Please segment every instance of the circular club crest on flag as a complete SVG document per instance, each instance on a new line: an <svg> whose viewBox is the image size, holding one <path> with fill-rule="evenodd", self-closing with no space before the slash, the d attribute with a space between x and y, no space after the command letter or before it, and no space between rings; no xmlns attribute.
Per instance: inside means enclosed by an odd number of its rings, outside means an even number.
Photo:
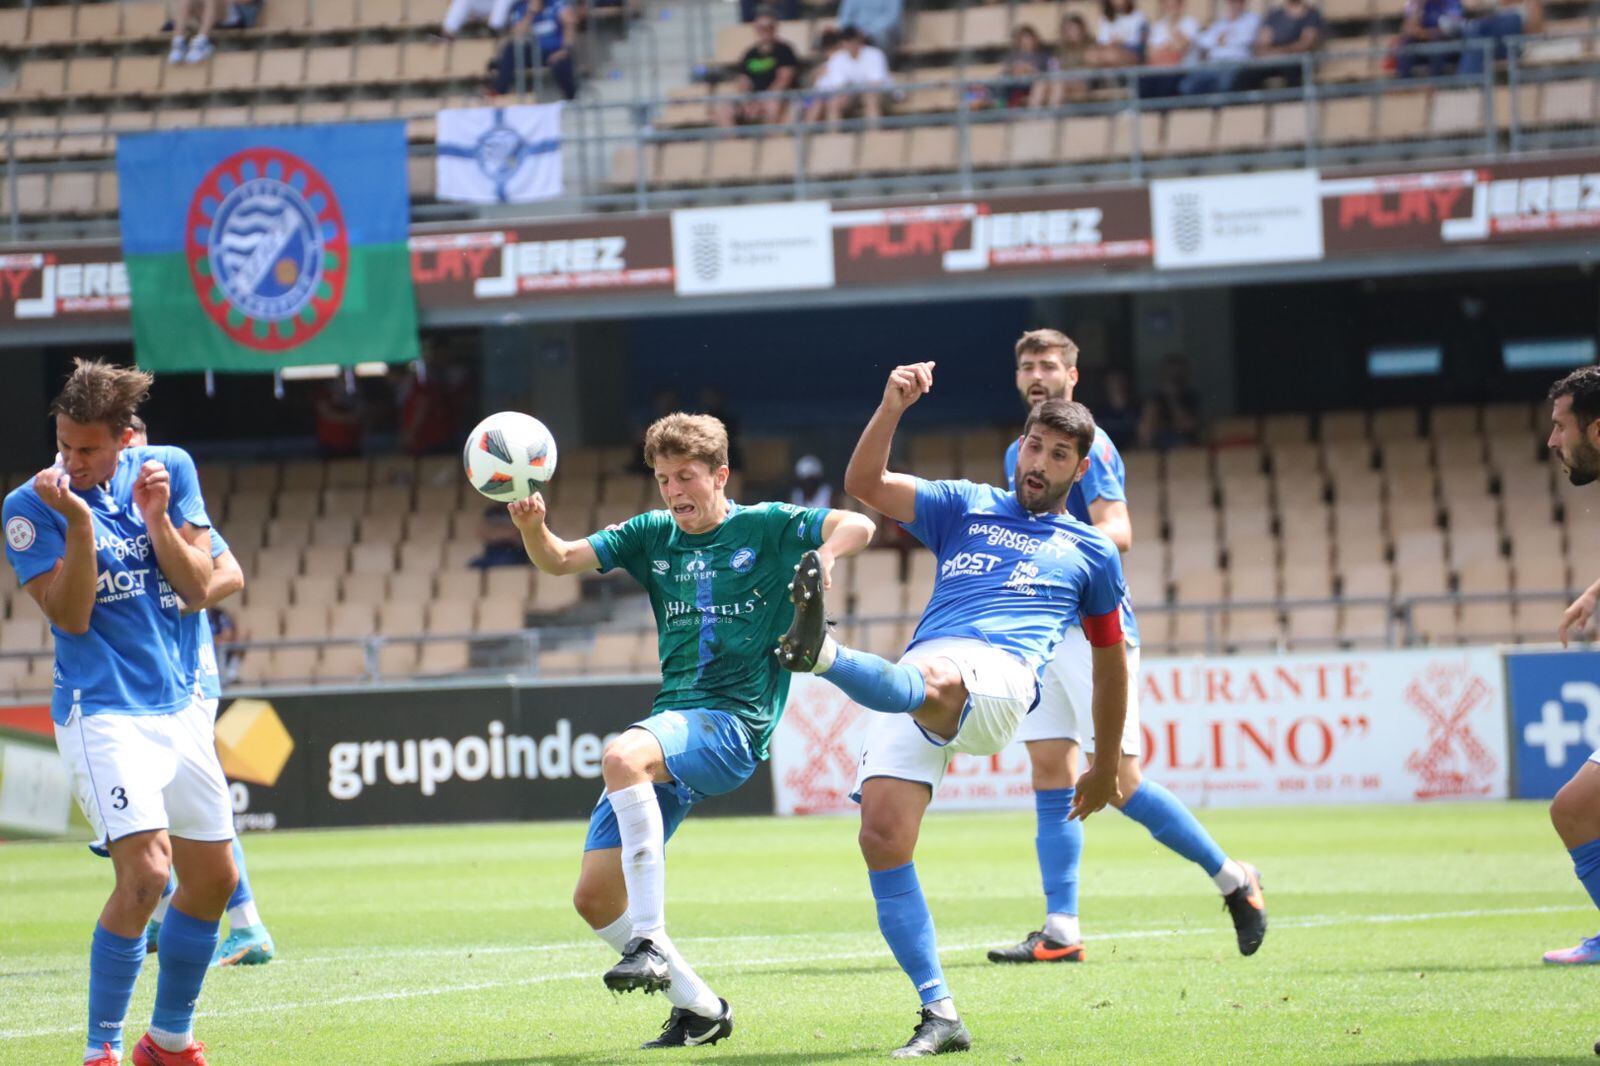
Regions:
<svg viewBox="0 0 1600 1066"><path fill-rule="evenodd" d="M237 344L260 351L279 352L304 344L326 326L342 303L348 270L348 239L340 206L325 178L300 157L277 148L264 146L244 150L225 159L207 174L192 199L186 226L186 257L192 283L206 313Z"/></svg>

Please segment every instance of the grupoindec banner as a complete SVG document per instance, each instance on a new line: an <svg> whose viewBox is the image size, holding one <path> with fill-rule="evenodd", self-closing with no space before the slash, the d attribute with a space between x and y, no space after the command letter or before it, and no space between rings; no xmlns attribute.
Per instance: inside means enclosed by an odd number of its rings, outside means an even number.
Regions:
<svg viewBox="0 0 1600 1066"><path fill-rule="evenodd" d="M1506 797L1508 777L1505 707L1499 653L1486 648L1147 661L1138 677L1145 772L1194 806L1425 802ZM802 675L795 679L788 708L771 744L776 811L785 814L838 813L855 809L848 796L870 715L821 679ZM1022 809L1032 805L1026 751L1020 742L989 758L955 756L934 804L943 809Z"/></svg>

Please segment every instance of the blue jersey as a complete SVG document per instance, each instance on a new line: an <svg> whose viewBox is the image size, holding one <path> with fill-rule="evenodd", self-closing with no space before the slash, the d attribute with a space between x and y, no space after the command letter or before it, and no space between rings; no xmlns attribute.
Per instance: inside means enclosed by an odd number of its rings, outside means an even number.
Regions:
<svg viewBox="0 0 1600 1066"><path fill-rule="evenodd" d="M210 526L192 458L178 447L146 446L123 449L110 485L77 493L90 507L95 540L97 577L95 602L86 634L70 634L54 626L55 662L51 710L53 721L64 725L73 709L86 716L103 713L164 714L181 710L190 703L194 676L185 666L178 598L161 574L142 516L132 501L132 488L141 465L150 458L163 462L171 476L171 495L168 514L174 525ZM22 585L50 571L65 554L66 519L41 501L30 480L6 496L3 509L7 557Z"/></svg>
<svg viewBox="0 0 1600 1066"><path fill-rule="evenodd" d="M1089 455L1089 466L1084 476L1068 491L1067 512L1080 522L1094 525L1088 506L1095 500L1126 501L1125 466L1118 450L1101 428L1097 426ZM1135 647L1139 646L1139 631L1130 596L1125 598L1122 608L1122 625L1128 645ZM1011 442L1004 458L1004 469L1008 487L1015 491L1016 471L1021 439Z"/></svg>
<svg viewBox="0 0 1600 1066"><path fill-rule="evenodd" d="M213 700L221 698L220 677L214 643L214 636L207 612L203 610L181 616L180 646L185 666L191 671L195 690L202 699ZM214 560L228 550L228 544L217 529L211 530L211 555Z"/></svg>
<svg viewBox="0 0 1600 1066"><path fill-rule="evenodd" d="M941 637L977 638L1019 656L1037 671L1048 661L1067 630L1081 618L1097 618L1116 613L1125 591L1119 551L1102 532L1067 515L1033 514L1021 506L1014 493L966 481L928 481L916 479L915 520L904 527L932 550L940 563L933 590L910 646Z"/></svg>
<svg viewBox="0 0 1600 1066"><path fill-rule="evenodd" d="M549 0L534 17L531 28L533 35L536 39L540 56L548 56L564 47L564 26L560 17L567 7L566 0Z"/></svg>

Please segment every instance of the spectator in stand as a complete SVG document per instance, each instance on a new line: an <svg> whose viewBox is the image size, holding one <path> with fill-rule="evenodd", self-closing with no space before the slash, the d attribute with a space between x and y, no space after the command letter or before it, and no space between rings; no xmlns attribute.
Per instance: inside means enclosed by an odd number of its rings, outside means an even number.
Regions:
<svg viewBox="0 0 1600 1066"><path fill-rule="evenodd" d="M221 681L225 684L233 684L238 682L243 651L239 645L248 639L248 634L240 628L228 610L220 605L213 605L206 610L213 633L213 641Z"/></svg>
<svg viewBox="0 0 1600 1066"><path fill-rule="evenodd" d="M1102 398L1092 406L1096 425L1106 433L1119 448L1126 450L1137 446L1139 440L1141 417L1138 403L1133 394L1132 382L1127 373L1121 370L1111 370L1097 376L1104 392Z"/></svg>
<svg viewBox="0 0 1600 1066"><path fill-rule="evenodd" d="M800 7L799 0L778 0L772 3L764 3L759 0L739 0L741 22L748 23L756 21L764 9L773 12L774 17L784 20L797 20L800 16Z"/></svg>
<svg viewBox="0 0 1600 1066"><path fill-rule="evenodd" d="M209 36L215 24L218 6L213 0L168 0L168 21L174 34L167 60L170 64L200 63L210 58L214 50Z"/></svg>
<svg viewBox="0 0 1600 1066"><path fill-rule="evenodd" d="M421 367L412 366L407 379L400 389L400 433L402 446L411 455L419 456L452 452L459 446L457 424L459 405L454 371L447 363L436 346L430 345L425 351Z"/></svg>
<svg viewBox="0 0 1600 1066"><path fill-rule="evenodd" d="M1011 48L1003 63L1003 104L1008 107L1044 107L1049 103L1050 85L1042 76L1049 71L1052 59L1037 31L1031 25L1021 24L1012 31Z"/></svg>
<svg viewBox="0 0 1600 1066"><path fill-rule="evenodd" d="M1223 10L1200 34L1196 44L1195 61L1206 63L1244 62L1252 58L1252 49L1260 28L1260 17L1246 9L1245 0L1226 0ZM1179 84L1179 91L1185 95L1200 95L1232 92L1236 86L1242 72L1239 67L1222 67L1194 71L1185 76Z"/></svg>
<svg viewBox="0 0 1600 1066"><path fill-rule="evenodd" d="M1195 18L1184 13L1185 0L1161 0L1158 17L1151 23L1147 39L1146 65L1152 67L1176 70L1188 60L1200 31L1199 23ZM1182 76L1174 72L1155 76L1148 76L1140 78L1140 95L1146 97L1164 97L1176 95Z"/></svg>
<svg viewBox="0 0 1600 1066"><path fill-rule="evenodd" d="M1275 56L1296 57L1296 61L1273 67L1252 68L1246 82L1249 88L1259 87L1268 77L1281 76L1291 88L1303 85L1303 70L1297 56L1317 50L1322 44L1325 28L1322 13L1306 0L1284 0L1281 4L1269 11L1258 33L1254 51L1257 56Z"/></svg>
<svg viewBox="0 0 1600 1066"><path fill-rule="evenodd" d="M471 567L483 569L501 566L527 566L530 562L519 531L513 522L506 506L491 503L486 508L479 527L479 535L483 545L483 551L467 563Z"/></svg>
<svg viewBox="0 0 1600 1066"><path fill-rule="evenodd" d="M530 0L526 10L497 56L490 64L490 92L498 96L516 88L519 49L522 71L530 72L542 65L548 69L566 100L574 99L577 92L576 70L572 53L579 29L577 10L566 0Z"/></svg>
<svg viewBox="0 0 1600 1066"><path fill-rule="evenodd" d="M1202 429L1198 396L1192 385L1188 358L1175 352L1164 359L1156 393L1145 405L1140 434L1143 444L1164 450L1199 443ZM1230 0L1242 4L1243 0Z"/></svg>
<svg viewBox="0 0 1600 1066"><path fill-rule="evenodd" d="M1136 66L1144 63L1148 24L1146 18L1137 8L1134 0L1101 0L1102 19L1096 35L1096 44L1087 51L1088 65L1101 68Z"/></svg>
<svg viewBox="0 0 1600 1066"><path fill-rule="evenodd" d="M902 0L842 0L837 17L838 28L843 32L853 28L865 35L869 42L887 54L899 49L903 11Z"/></svg>
<svg viewBox="0 0 1600 1066"><path fill-rule="evenodd" d="M227 16L215 25L215 29L241 30L254 28L259 22L263 7L263 0L245 0L245 2L227 4Z"/></svg>
<svg viewBox="0 0 1600 1066"><path fill-rule="evenodd" d="M468 21L477 20L485 21L491 30L497 34L505 32L510 25L519 0L451 0L441 26L441 36L451 40L458 34Z"/></svg>
<svg viewBox="0 0 1600 1066"><path fill-rule="evenodd" d="M882 89L893 84L883 50L866 43L862 31L853 25L839 31L839 47L832 53L814 85L817 95L808 109L807 121L816 122L825 114L829 122L838 122L851 109L858 107L862 116L870 122L876 122L882 115Z"/></svg>
<svg viewBox="0 0 1600 1066"><path fill-rule="evenodd" d="M318 392L314 405L316 438L320 455L327 459L355 457L362 453L364 421L360 392L346 390L344 379L335 379L326 383Z"/></svg>
<svg viewBox="0 0 1600 1066"><path fill-rule="evenodd" d="M796 480L790 494L790 503L798 507L825 509L831 508L834 491L832 486L824 480L824 468L820 458L808 454L798 459L794 472Z"/></svg>
<svg viewBox="0 0 1600 1066"><path fill-rule="evenodd" d="M1407 0L1400 29L1399 44L1395 59L1396 75L1401 78L1413 77L1420 67L1425 69L1427 76L1440 77L1447 73L1453 62L1459 58L1459 51L1442 47L1420 53L1414 45L1440 45L1460 38L1465 27L1465 13L1461 0Z"/></svg>
<svg viewBox="0 0 1600 1066"><path fill-rule="evenodd" d="M755 42L742 56L735 68L736 74L729 91L740 94L784 92L794 88L799 68L798 56L790 45L777 37L777 20L771 9L763 9L754 22ZM735 104L725 103L717 106L714 118L717 126L730 127L737 123L777 123L782 121L785 105L784 99L775 98L745 101Z"/></svg>
<svg viewBox="0 0 1600 1066"><path fill-rule="evenodd" d="M1064 16L1059 23L1059 37L1056 54L1050 70L1057 73L1087 69L1090 65L1088 58L1090 50L1095 47L1094 39L1081 15L1072 13ZM1060 78L1053 81L1049 101L1052 106L1059 106L1068 101L1080 101L1088 98L1091 85L1088 78Z"/></svg>
<svg viewBox="0 0 1600 1066"><path fill-rule="evenodd" d="M1462 51L1458 72L1464 75L1480 75L1483 71L1489 49L1483 42L1492 42L1493 59L1497 61L1506 59L1508 51L1507 38L1544 33L1545 15L1542 0L1498 0L1497 6L1488 13L1468 23L1464 35L1469 43Z"/></svg>

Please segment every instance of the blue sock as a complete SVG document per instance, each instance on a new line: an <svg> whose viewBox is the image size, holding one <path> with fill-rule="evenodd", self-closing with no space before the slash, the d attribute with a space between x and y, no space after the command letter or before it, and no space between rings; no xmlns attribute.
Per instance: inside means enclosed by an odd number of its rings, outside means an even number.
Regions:
<svg viewBox="0 0 1600 1066"><path fill-rule="evenodd" d="M91 944L87 1049L93 1057L101 1054L106 1043L120 1052L123 1046L123 1024L147 950L144 936L129 938L114 934L97 924Z"/></svg>
<svg viewBox="0 0 1600 1066"><path fill-rule="evenodd" d="M1574 864L1575 873L1597 907L1600 907L1600 838L1569 850Z"/></svg>
<svg viewBox="0 0 1600 1066"><path fill-rule="evenodd" d="M246 867L243 848L239 837L235 835L232 842L232 851L234 860L238 873L238 883L227 904L229 910L252 901L254 896L249 883Z"/></svg>
<svg viewBox="0 0 1600 1066"><path fill-rule="evenodd" d="M1048 913L1077 916L1078 912L1078 872L1083 842L1082 822L1068 820L1075 788L1036 790L1035 797L1037 825L1036 848Z"/></svg>
<svg viewBox="0 0 1600 1066"><path fill-rule="evenodd" d="M1164 787L1155 782L1146 780L1142 782L1122 808L1123 813L1145 827L1155 839L1183 857L1201 866L1208 876L1215 876L1226 861L1226 855L1187 808Z"/></svg>
<svg viewBox="0 0 1600 1066"><path fill-rule="evenodd" d="M194 1014L203 981L217 946L219 937L219 920L204 921L185 914L174 905L169 910L158 937L159 972L151 1028L169 1034L180 1035L192 1032Z"/></svg>
<svg viewBox="0 0 1600 1066"><path fill-rule="evenodd" d="M912 665L891 663L877 655L839 646L834 663L820 675L835 685L860 705L873 710L890 713L909 713L918 709L925 700L925 684L921 673Z"/></svg>
<svg viewBox="0 0 1600 1066"><path fill-rule="evenodd" d="M896 959L913 983L924 1005L950 996L943 975L937 952L934 923L921 890L913 862L884 871L868 871L875 902L880 930Z"/></svg>

